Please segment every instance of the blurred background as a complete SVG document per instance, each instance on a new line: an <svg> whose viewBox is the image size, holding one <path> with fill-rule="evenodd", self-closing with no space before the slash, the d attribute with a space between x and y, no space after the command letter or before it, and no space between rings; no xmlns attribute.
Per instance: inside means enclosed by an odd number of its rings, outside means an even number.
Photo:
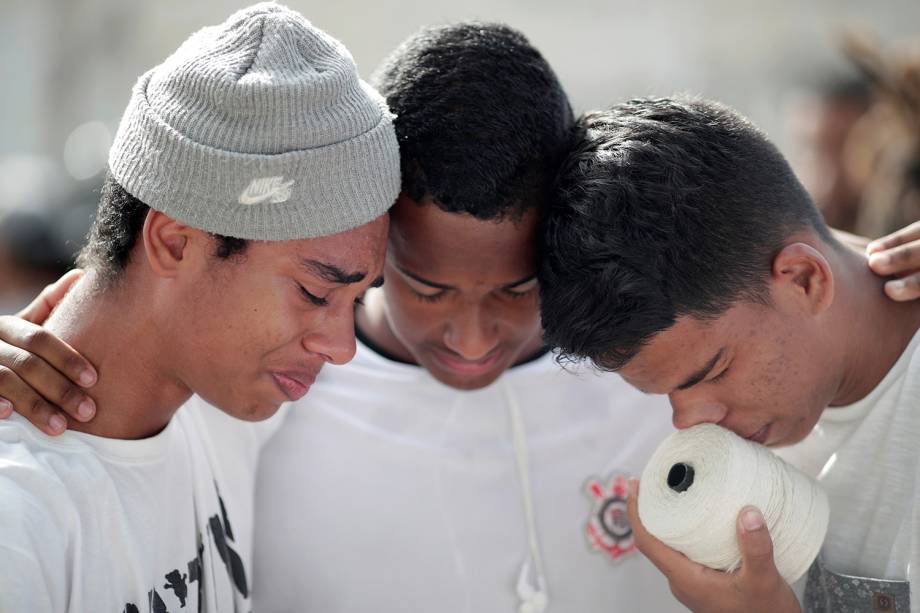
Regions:
<svg viewBox="0 0 920 613"><path fill-rule="evenodd" d="M578 113L635 96L692 92L729 103L760 125L787 154L832 225L875 237L920 217L920 1L813 0L807 3L794 0L661 0L642 2L619 0L399 0L392 2L290 0L287 4L345 43L366 78L389 51L420 26L470 18L503 21L524 32L556 69ZM14 311L70 265L92 220L111 140L136 77L168 56L194 29L220 22L247 2L225 0L0 0L0 136L0 314Z"/></svg>

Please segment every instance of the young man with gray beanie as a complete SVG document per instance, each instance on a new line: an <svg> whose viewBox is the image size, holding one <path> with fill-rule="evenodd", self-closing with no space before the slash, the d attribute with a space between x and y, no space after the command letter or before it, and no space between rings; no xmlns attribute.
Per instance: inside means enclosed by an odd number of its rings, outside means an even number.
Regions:
<svg viewBox="0 0 920 613"><path fill-rule="evenodd" d="M0 424L0 612L84 611L250 611L253 484L256 455L266 430L241 422L268 419L286 401L302 398L325 362L345 363L354 355L353 304L382 271L388 224L386 213L399 188L398 151L390 114L380 96L358 79L352 58L340 44L293 11L274 4L260 4L232 15L223 25L202 29L137 82L113 146L97 219L81 259L87 271L47 323L47 329L93 361L99 374L84 414L100 413L91 423L71 422L69 431L56 438L47 437L18 415Z"/></svg>

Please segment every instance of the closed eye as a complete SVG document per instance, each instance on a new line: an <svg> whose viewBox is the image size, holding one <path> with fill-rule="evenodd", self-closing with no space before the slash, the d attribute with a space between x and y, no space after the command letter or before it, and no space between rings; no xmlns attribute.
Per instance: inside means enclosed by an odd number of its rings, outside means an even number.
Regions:
<svg viewBox="0 0 920 613"><path fill-rule="evenodd" d="M328 305L328 301L325 297L321 297L316 295L312 293L304 287L302 285L298 284L299 289L303 297L315 306L319 307L323 307Z"/></svg>
<svg viewBox="0 0 920 613"><path fill-rule="evenodd" d="M526 289L520 290L522 289L503 288L502 293L507 296L514 299L528 296L533 293L537 286L534 285Z"/></svg>
<svg viewBox="0 0 920 613"><path fill-rule="evenodd" d="M433 294L425 294L417 291L413 289L412 292L415 296L415 297L424 302L433 303L437 302L444 298L447 294L447 290L443 290Z"/></svg>

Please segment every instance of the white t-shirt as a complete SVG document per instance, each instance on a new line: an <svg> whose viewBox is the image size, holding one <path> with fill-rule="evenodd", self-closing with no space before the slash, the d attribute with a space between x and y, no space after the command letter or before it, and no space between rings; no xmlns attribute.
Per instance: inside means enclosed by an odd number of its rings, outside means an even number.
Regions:
<svg viewBox="0 0 920 613"><path fill-rule="evenodd" d="M821 554L822 564L833 573L848 576L843 580L831 578L834 588L826 591L842 594L848 585L859 585L850 576L910 583L911 613L920 613L920 446L920 335L918 331L900 358L876 388L865 398L851 405L826 409L811 434L798 445L778 451L779 455L818 479L829 496L831 511L829 528ZM897 585L859 588L858 593L841 595L841 604L829 603L830 610L887 610L871 599L896 591ZM906 610L905 603L899 600L897 611ZM867 599L854 604L853 599Z"/></svg>
<svg viewBox="0 0 920 613"><path fill-rule="evenodd" d="M0 613L31 613L157 613L190 611L250 613L252 512L255 465L266 431L232 418L195 397L183 406L160 434L141 440L115 440L72 431L54 439L43 434L18 415L0 423Z"/></svg>
<svg viewBox="0 0 920 613"><path fill-rule="evenodd" d="M620 482L616 475L638 475L658 443L672 430L666 397L644 396L615 375L587 371L576 375L558 368L550 354L510 370L488 388L465 393L440 384L422 368L390 361L360 343L356 359L346 366L325 368L308 396L296 403L262 455L257 488L254 610L275 613L314 611L325 613L517 612L519 573L530 550L522 483L518 471L509 403L517 404L523 418L537 539L544 566L549 612L686 611L669 592L666 579L632 546ZM590 546L589 524L598 548Z"/></svg>

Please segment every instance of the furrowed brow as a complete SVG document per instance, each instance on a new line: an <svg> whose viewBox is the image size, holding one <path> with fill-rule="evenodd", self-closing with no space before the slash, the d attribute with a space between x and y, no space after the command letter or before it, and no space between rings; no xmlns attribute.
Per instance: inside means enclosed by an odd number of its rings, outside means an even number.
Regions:
<svg viewBox="0 0 920 613"><path fill-rule="evenodd" d="M726 349L723 346L714 357L710 359L708 363L690 376L681 384L677 386L677 390L685 390L690 388L704 380L722 357Z"/></svg>
<svg viewBox="0 0 920 613"><path fill-rule="evenodd" d="M327 281L333 283L346 285L358 283L364 280L368 273L361 272L347 272L337 266L315 260L302 260L301 265L310 273L315 274Z"/></svg>

